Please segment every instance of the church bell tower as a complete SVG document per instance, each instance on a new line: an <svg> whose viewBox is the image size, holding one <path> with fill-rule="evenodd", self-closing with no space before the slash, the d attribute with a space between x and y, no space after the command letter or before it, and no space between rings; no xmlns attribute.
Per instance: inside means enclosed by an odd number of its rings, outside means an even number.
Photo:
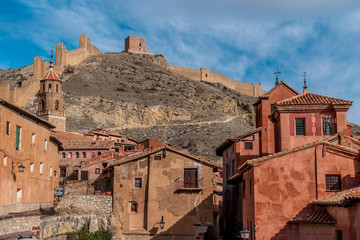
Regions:
<svg viewBox="0 0 360 240"><path fill-rule="evenodd" d="M51 55L50 67L47 73L40 80L40 90L38 96L38 109L37 114L38 116L56 126L56 129L63 131L67 130L66 129L66 119L64 115L63 106L63 99L62 82L57 75L53 69L53 55Z"/></svg>

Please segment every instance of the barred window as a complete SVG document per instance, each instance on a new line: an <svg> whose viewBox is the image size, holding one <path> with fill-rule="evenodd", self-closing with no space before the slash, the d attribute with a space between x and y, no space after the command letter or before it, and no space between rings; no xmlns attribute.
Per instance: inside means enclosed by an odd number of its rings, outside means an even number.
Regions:
<svg viewBox="0 0 360 240"><path fill-rule="evenodd" d="M134 186L137 188L142 188L142 178L135 178L134 182Z"/></svg>
<svg viewBox="0 0 360 240"><path fill-rule="evenodd" d="M329 191L340 191L341 189L341 175L326 175L326 190Z"/></svg>
<svg viewBox="0 0 360 240"><path fill-rule="evenodd" d="M244 142L244 149L248 150L252 150L253 149L252 142Z"/></svg>
<svg viewBox="0 0 360 240"><path fill-rule="evenodd" d="M299 136L305 136L305 119L295 119L296 129L296 135Z"/></svg>
<svg viewBox="0 0 360 240"><path fill-rule="evenodd" d="M332 126L331 119L327 118L323 118L322 120L323 128L323 135L333 135L333 131Z"/></svg>

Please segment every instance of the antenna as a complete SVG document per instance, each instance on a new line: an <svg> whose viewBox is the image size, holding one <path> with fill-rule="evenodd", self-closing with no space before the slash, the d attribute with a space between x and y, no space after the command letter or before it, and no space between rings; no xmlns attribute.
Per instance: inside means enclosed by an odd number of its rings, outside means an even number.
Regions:
<svg viewBox="0 0 360 240"><path fill-rule="evenodd" d="M278 75L282 73L278 70L278 66L276 69L276 73L275 71L274 73L276 77L276 81L275 85L278 85L279 83L278 79Z"/></svg>

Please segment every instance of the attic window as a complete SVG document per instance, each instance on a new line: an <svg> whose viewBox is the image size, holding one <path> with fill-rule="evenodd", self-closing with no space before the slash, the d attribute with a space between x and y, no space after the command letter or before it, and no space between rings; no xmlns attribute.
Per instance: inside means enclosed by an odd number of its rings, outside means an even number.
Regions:
<svg viewBox="0 0 360 240"><path fill-rule="evenodd" d="M252 150L253 149L252 142L244 142L244 149L247 150Z"/></svg>
<svg viewBox="0 0 360 240"><path fill-rule="evenodd" d="M322 121L323 131L323 135L333 135L333 132L331 119L327 118L323 118Z"/></svg>

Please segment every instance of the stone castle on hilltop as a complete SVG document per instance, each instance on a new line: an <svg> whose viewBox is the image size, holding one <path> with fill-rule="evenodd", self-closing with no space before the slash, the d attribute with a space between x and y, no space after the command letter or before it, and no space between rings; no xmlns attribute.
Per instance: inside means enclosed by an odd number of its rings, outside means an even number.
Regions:
<svg viewBox="0 0 360 240"><path fill-rule="evenodd" d="M229 88L244 94L257 97L264 94L261 83L257 84L237 81L219 73L217 73L208 68L192 69L168 64L166 58L157 58L162 55L155 55L154 63L158 64L185 77L198 81L204 81L216 83L220 83ZM30 103L40 88L40 80L47 72L49 65L49 63L35 55L33 65L33 75L24 81L22 83L20 87L11 87L9 82L0 82L0 96L12 103L23 107ZM80 34L79 43L79 48L71 50L67 50L63 43L57 43L56 46L55 63L52 69L59 75L63 73L68 68L78 64L90 56L101 54L100 50L91 43L91 39L85 34ZM154 55L154 53L146 50L146 39L144 38L134 36L130 36L125 39L125 52L136 54Z"/></svg>

